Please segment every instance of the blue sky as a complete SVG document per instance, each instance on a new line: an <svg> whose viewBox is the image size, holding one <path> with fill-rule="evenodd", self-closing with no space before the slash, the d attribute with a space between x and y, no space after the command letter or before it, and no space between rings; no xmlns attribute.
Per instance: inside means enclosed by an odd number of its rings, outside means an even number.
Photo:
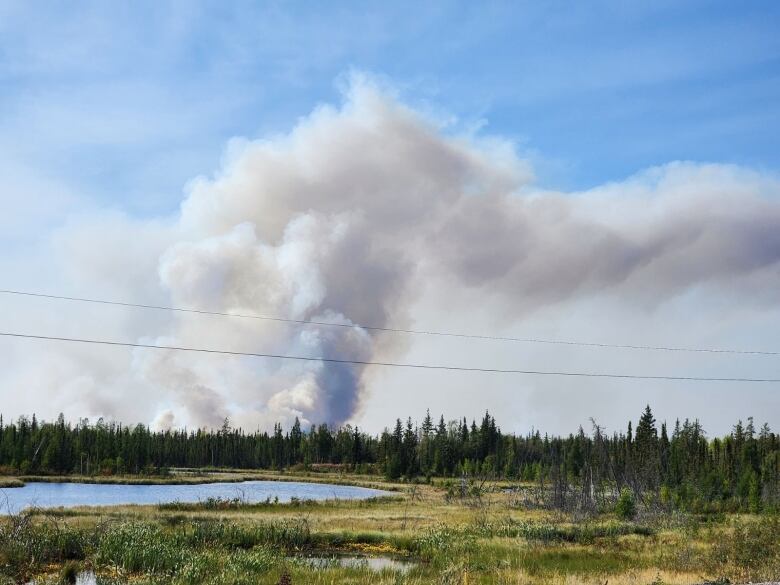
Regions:
<svg viewBox="0 0 780 585"><path fill-rule="evenodd" d="M295 285L314 299L305 316L338 314L357 323L365 302L380 302L373 312L392 326L624 344L777 350L780 343L780 147L780 2L699 1L609 2L80 2L0 2L0 287L151 303L288 315ZM284 373L301 384L266 376L259 392L255 370L182 361L183 372L130 352L99 352L3 340L0 352L14 367L0 368L0 395L12 414L122 416L149 422L175 412L177 424L211 424L196 413L217 404L245 413L248 427L293 413L307 393L306 371ZM373 429L426 408L455 418L490 407L507 427L568 432L593 415L615 428L651 402L663 417L701 417L722 433L736 418L765 413L776 428L780 397L774 388L725 385L705 390L689 386L524 379L429 378L401 371L367 372L354 420ZM376 349L382 360L468 364L489 367L780 378L777 361L762 357L617 352L553 346L476 345L430 338ZM247 350L265 342L273 353L303 351L285 337L266 332L116 309L2 298L0 331L122 339L170 339ZM355 238L349 264L329 259L327 234L347 233L322 218L338 211ZM296 262L255 274L259 253ZM470 197L477 185L493 185L497 192L474 203ZM362 124L378 124L384 132L365 140ZM405 218L395 229L384 214L388 208ZM379 256L358 259L373 246L386 247ZM264 140L232 148L235 137ZM267 284L283 291L258 296ZM297 124L299 141L285 141ZM183 379L200 381L195 393Z"/></svg>
<svg viewBox="0 0 780 585"><path fill-rule="evenodd" d="M456 118L461 127L482 126L484 132L512 139L533 160L540 184L554 188L579 189L623 178L642 169L674 160L729 162L772 171L780 166L777 139L780 113L780 4L773 2L676 2L338 3L275 2L263 3L128 2L124 3L0 3L0 149L13 172L66 185L76 194L141 215L172 211L178 204L184 184L194 176L213 172L230 136L256 137L287 130L318 103L339 101L339 81L353 68L388 79L410 104Z"/></svg>

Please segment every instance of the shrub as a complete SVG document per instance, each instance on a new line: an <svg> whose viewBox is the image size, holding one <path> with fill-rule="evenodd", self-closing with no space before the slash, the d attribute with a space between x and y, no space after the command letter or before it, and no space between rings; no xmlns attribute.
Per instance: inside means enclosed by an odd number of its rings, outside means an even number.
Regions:
<svg viewBox="0 0 780 585"><path fill-rule="evenodd" d="M0 583L3 576L9 576L17 582L24 582L48 564L63 562L72 559L84 559L87 550L91 545L91 537L86 531L50 520L35 523L32 516L26 514L10 516L0 524Z"/></svg>
<svg viewBox="0 0 780 585"><path fill-rule="evenodd" d="M621 492L615 507L615 511L620 518L625 519L633 519L636 515L636 505L633 494L628 488L623 488Z"/></svg>
<svg viewBox="0 0 780 585"><path fill-rule="evenodd" d="M659 498L661 503L665 508L670 509L673 504L673 495L671 489L666 485L662 485L660 489Z"/></svg>
<svg viewBox="0 0 780 585"><path fill-rule="evenodd" d="M738 582L771 580L780 575L780 518L766 516L755 522L746 522L736 521L733 531L725 533L717 542L710 552L706 568L720 578L728 578Z"/></svg>

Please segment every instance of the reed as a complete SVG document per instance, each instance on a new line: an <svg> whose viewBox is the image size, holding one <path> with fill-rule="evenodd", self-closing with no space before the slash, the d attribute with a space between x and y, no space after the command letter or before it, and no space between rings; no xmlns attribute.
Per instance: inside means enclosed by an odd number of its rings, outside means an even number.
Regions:
<svg viewBox="0 0 780 585"><path fill-rule="evenodd" d="M0 583L58 583L62 575L84 566L97 573L101 583L241 585L252 583L277 585L285 574L292 584L440 585L445 583L466 584L591 585L607 581L612 585L689 584L728 579L734 584L780 576L780 519L767 515L717 515L667 514L627 522L611 512L584 518L537 509L518 509L510 495L494 489L483 496L480 506L448 499L443 488L423 486L418 490L372 501L334 501L248 504L231 500L157 506L119 506L108 509L38 510L15 516L0 517ZM409 570L342 567L336 562L313 566L299 558L326 554L391 555L415 562Z"/></svg>

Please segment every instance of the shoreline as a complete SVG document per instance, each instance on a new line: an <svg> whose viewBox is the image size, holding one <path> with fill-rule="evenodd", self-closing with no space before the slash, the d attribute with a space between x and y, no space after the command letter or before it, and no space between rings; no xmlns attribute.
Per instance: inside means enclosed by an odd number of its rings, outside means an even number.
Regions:
<svg viewBox="0 0 780 585"><path fill-rule="evenodd" d="M225 471L194 472L190 474L175 474L171 476L139 476L125 475L121 476L41 475L23 475L0 478L0 488L20 488L29 483L66 483L120 485L198 485L220 483L243 483L251 481L266 481L328 484L368 488L394 492L400 492L406 488L403 484L385 482L382 478L370 479L365 476L350 477L343 475L333 476L296 473L252 471Z"/></svg>

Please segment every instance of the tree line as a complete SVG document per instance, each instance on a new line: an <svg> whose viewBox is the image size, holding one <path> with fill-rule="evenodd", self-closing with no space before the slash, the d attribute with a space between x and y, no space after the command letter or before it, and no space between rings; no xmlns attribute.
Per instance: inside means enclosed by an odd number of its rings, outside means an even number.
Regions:
<svg viewBox="0 0 780 585"><path fill-rule="evenodd" d="M349 425L336 428L323 424L304 430L298 420L287 430L277 423L273 431L248 433L225 422L220 429L175 430L153 431L145 425L128 426L100 419L94 423L84 419L72 425L61 414L56 421L46 422L24 416L7 424L0 415L0 471L9 474L157 474L170 468L197 467L254 469L323 468L334 465L357 472L382 474L393 480L437 477L505 479L540 487L537 493L557 508L594 508L614 502L620 491L628 487L642 505L697 510L777 510L780 506L780 437L765 424L757 430L752 418L736 424L727 436L708 438L699 421L677 421L671 429L664 422L659 427L648 405L634 427L630 421L625 431L608 434L594 422L588 433L583 428L567 436L551 436L535 431L522 436L502 432L488 412L478 422L434 420L428 412L420 423L399 420L376 436Z"/></svg>

